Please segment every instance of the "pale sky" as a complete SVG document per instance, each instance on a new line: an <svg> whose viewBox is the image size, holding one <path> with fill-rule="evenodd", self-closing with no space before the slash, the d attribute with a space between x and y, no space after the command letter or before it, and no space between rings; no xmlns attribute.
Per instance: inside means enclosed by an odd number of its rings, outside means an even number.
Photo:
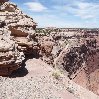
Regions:
<svg viewBox="0 0 99 99"><path fill-rule="evenodd" d="M51 26L56 27L74 27L87 28L85 27L94 28L99 28L99 0L9 0L17 4L19 8L21 8L22 11L30 16L34 19L34 21L38 23L38 27L47 27Z"/></svg>

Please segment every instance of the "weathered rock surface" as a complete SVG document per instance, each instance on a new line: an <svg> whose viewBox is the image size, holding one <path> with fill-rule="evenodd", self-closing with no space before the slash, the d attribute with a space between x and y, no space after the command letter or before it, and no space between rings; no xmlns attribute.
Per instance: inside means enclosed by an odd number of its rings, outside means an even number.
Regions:
<svg viewBox="0 0 99 99"><path fill-rule="evenodd" d="M99 80L97 77L98 76L99 76L98 70L99 68L99 47L98 47L96 42L98 41L94 38L95 37L91 38L89 36L89 41L87 37L87 39L85 39L85 43L80 44L77 40L78 44L75 44L75 42L72 42L68 44L67 45L64 50L62 50L58 57L54 60L55 66L59 68L64 72L66 69L66 72L65 72L68 77L80 85L90 90L99 95L99 91L98 93L99 87L98 88L99 82L98 84ZM84 42L83 40L82 42Z"/></svg>
<svg viewBox="0 0 99 99"><path fill-rule="evenodd" d="M97 79L99 75L99 34L98 36L99 31L94 31L79 29L66 29L68 30L53 28L52 30L47 28L48 29L39 30L42 32L40 33L36 33L35 35L35 29L37 25L34 21L33 19L26 15L19 9L18 10L17 5L14 4L9 2L6 2L10 0L1 0L0 3L0 75L8 75L12 73L12 71L13 71L21 67L21 64L24 59L24 55L31 54L35 57L41 56L40 58L47 63L59 68L59 69L63 71L67 76L78 84L90 90L99 95L99 79ZM32 71L31 67L30 68Z"/></svg>
<svg viewBox="0 0 99 99"><path fill-rule="evenodd" d="M53 39L49 37L45 36L43 37L42 38L40 42L40 54L42 57L43 61L44 61L49 64L52 64L53 62L52 55L52 51L54 44Z"/></svg>
<svg viewBox="0 0 99 99"><path fill-rule="evenodd" d="M21 67L22 61L24 60L24 56L23 52L19 52L17 49L17 44L15 44L14 38L10 36L10 30L9 32L6 28L2 28L1 30L0 28L0 75L6 76L11 74L12 72L13 71Z"/></svg>
<svg viewBox="0 0 99 99"><path fill-rule="evenodd" d="M93 30L87 29L89 30L83 29L63 29L52 29L48 30L49 29L43 29L39 30L38 28L37 32L40 33L41 31L41 36L39 33L40 38L44 39L43 38L44 36L50 39L51 37L51 40L49 40L50 43L48 43L47 42L43 40L44 41L46 45L45 46L43 42L43 45L46 50L44 51L43 52L43 60L49 64L53 64L54 67L59 69L67 76L72 80L76 82L78 84L94 92L94 93L99 95L99 78L98 80L99 72L99 31L97 28L96 30L92 29ZM50 48L49 55L49 57L46 53ZM51 42L53 42L53 45L51 46ZM42 33L42 32L44 32L43 36Z"/></svg>
<svg viewBox="0 0 99 99"><path fill-rule="evenodd" d="M21 65L21 64L24 59L24 55L25 54L32 54L36 56L38 54L38 50L39 48L37 42L35 38L35 29L37 24L35 23L33 19L24 14L20 9L18 9L17 5L16 5L12 3L8 2L10 0L0 0L0 75L10 75L12 72L22 66ZM22 53L24 52L24 54Z"/></svg>
<svg viewBox="0 0 99 99"><path fill-rule="evenodd" d="M18 10L17 5L14 4L9 2L5 2L5 3L1 5L0 18L0 27L2 27L7 26L11 32L11 36L14 36L16 41L19 46L21 46L21 49L19 49L25 53L25 54L29 54L27 53L31 54L33 49L33 46L37 46L32 42L36 42L35 39L35 29L37 25L34 21L33 19L26 15L19 9Z"/></svg>

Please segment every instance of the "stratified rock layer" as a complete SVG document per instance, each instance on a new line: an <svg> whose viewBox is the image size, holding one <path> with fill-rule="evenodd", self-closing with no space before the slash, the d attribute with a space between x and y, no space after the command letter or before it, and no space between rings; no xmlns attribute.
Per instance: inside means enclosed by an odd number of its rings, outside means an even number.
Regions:
<svg viewBox="0 0 99 99"><path fill-rule="evenodd" d="M11 32L11 36L14 36L16 41L19 46L18 48L20 48L19 50L23 51L25 54L29 54L33 53L33 50L35 50L34 47L35 46L37 47L35 39L35 29L37 25L33 20L33 19L26 15L19 9L18 10L17 5L14 4L9 2L5 2L5 3L1 5L0 18L0 27L2 27L7 26Z"/></svg>
<svg viewBox="0 0 99 99"><path fill-rule="evenodd" d="M24 60L24 56L23 52L19 52L17 49L17 44L15 44L14 38L10 36L10 30L9 32L6 28L2 28L2 30L0 27L0 75L5 76L9 75L15 70L21 67L22 61Z"/></svg>
<svg viewBox="0 0 99 99"><path fill-rule="evenodd" d="M10 75L12 72L13 71L21 67L21 64L24 59L24 55L25 54L32 54L32 52L35 56L38 52L38 48L39 49L37 42L35 39L35 29L37 24L33 21L33 19L24 14L21 10L16 7L18 6L12 3L8 2L10 0L0 0L0 75ZM24 52L24 54L22 53Z"/></svg>

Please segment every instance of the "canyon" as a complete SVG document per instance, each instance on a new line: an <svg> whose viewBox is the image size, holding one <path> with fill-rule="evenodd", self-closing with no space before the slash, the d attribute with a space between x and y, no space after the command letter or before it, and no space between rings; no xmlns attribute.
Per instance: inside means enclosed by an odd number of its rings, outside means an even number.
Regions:
<svg viewBox="0 0 99 99"><path fill-rule="evenodd" d="M22 73L21 69L26 67L22 65L29 63L28 64L27 71L31 73L26 75L28 75L32 76L36 74L36 76L38 76L35 71L36 69L39 75L43 74L44 75L42 76L47 75L48 70L51 69L51 74L54 70L58 70L66 77L67 81L71 81L76 84L81 86L86 89L93 92L94 94L99 95L99 29L97 28L90 29L86 28L57 28L53 27L41 28L35 28L37 27L37 23L32 18L25 14L18 8L16 4L7 1L10 1L8 0L1 0L0 3L0 76L9 77L13 77L11 78L12 80L14 75L15 77L15 73L19 75L17 71L21 71L21 73ZM25 77L23 77L22 82L24 78ZM85 98L83 99L87 99L89 98ZM49 72L48 75L50 78L49 74ZM41 69L42 73L40 71ZM7 79L10 80L10 78ZM97 98L98 99L98 95Z"/></svg>
<svg viewBox="0 0 99 99"><path fill-rule="evenodd" d="M42 35L41 36L40 38L48 37L47 42L49 42L49 41L51 42L44 46L44 48L45 52L49 52L49 57L46 53L45 57L47 57L42 60L49 64L51 64L56 68L57 68L73 81L82 86L85 88L89 89L89 90L94 92L95 94L99 95L98 90L99 92L99 78L98 80L99 72L99 39L98 41L99 35L99 30L97 29L79 29L71 28L61 29L56 28L54 29L46 29L36 30L39 32L43 32L41 33ZM42 34L44 32L45 30L46 32L44 33L48 33L49 34ZM52 31L50 33L48 32L47 31ZM52 44L54 45L49 45ZM47 62L46 60L47 59Z"/></svg>

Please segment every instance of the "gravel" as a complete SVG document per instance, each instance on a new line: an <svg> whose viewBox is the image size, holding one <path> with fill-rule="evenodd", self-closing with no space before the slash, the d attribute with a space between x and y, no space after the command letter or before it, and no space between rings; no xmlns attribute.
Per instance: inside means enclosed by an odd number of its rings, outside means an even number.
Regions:
<svg viewBox="0 0 99 99"><path fill-rule="evenodd" d="M63 92L65 91L67 96L72 97L72 93L71 95L70 93L66 91L66 89L62 83L54 78L53 76L52 78L52 73L53 71L49 68L51 67L44 65L40 60L38 63L38 60L32 59L33 60L28 60L26 64L26 66L27 70L30 65L34 67L32 68L31 66L31 70L29 70L27 75L23 77L8 78L6 77L0 77L0 99L67 99L62 97L64 97ZM74 98L67 98L70 99L76 99ZM40 65L40 66L37 65L41 64ZM44 73L43 71L44 69ZM39 72L40 70L40 74Z"/></svg>

